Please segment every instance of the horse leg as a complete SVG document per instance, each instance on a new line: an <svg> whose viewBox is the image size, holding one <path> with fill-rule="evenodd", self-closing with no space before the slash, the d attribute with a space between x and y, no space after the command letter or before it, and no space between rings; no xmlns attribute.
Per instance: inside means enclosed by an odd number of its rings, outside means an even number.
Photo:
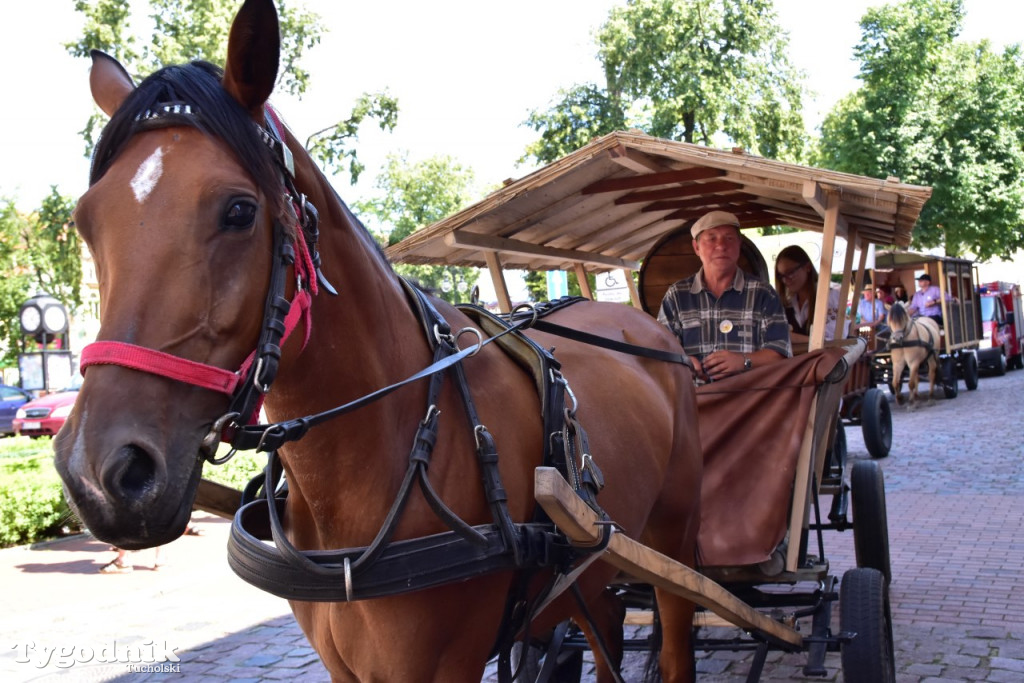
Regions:
<svg viewBox="0 0 1024 683"><path fill-rule="evenodd" d="M696 680L696 671L693 647L693 621L695 610L694 603L667 591L655 589L657 604L663 632L663 639L659 661L662 680L666 683L691 683Z"/></svg>
<svg viewBox="0 0 1024 683"><path fill-rule="evenodd" d="M908 411L913 411L917 409L918 396L919 374L919 363L913 360L909 362L910 371L908 386Z"/></svg>
<svg viewBox="0 0 1024 683"><path fill-rule="evenodd" d="M930 386L929 399L927 405L932 406L935 404L935 397L936 383L938 371L938 362L937 357L933 354L927 359L928 379Z"/></svg>
<svg viewBox="0 0 1024 683"><path fill-rule="evenodd" d="M902 355L894 351L892 354L892 368L891 389L895 398L897 405L902 405L902 387L903 383L902 376L905 365L905 361Z"/></svg>
<svg viewBox="0 0 1024 683"><path fill-rule="evenodd" d="M613 671L620 672L623 655L623 623L626 611L624 603L612 589L605 589L600 595L587 605L587 616L578 610L573 618L585 635L591 647L595 661L597 683L612 683L616 680ZM611 661L606 660L603 649L599 643L603 644Z"/></svg>

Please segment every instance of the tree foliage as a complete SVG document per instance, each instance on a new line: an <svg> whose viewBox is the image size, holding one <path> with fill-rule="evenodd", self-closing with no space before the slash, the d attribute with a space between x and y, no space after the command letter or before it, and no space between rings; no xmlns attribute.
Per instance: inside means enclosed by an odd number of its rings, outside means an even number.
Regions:
<svg viewBox="0 0 1024 683"><path fill-rule="evenodd" d="M378 197L353 204L357 213L372 216L382 228L375 231L378 239L387 244L395 244L419 229L430 225L454 213L469 203L474 179L472 170L465 168L449 156L436 156L420 162L410 163L407 156L391 154L374 185L379 192ZM453 266L429 266L401 264L395 266L396 271L435 291L437 295L451 302L466 301L478 278L478 269Z"/></svg>
<svg viewBox="0 0 1024 683"><path fill-rule="evenodd" d="M225 64L228 35L238 4L236 0L147 0L153 37L140 43L131 26L130 5L122 0L76 0L75 9L87 18L81 39L65 46L72 56L88 57L92 49L99 49L117 58L130 72L141 78L167 64L204 60L220 65ZM347 172L354 184L363 168L354 147L359 126L367 119L377 119L382 129L392 130L397 120L398 101L386 93L364 93L357 101L348 118L318 135L311 151L324 166L338 172ZM303 66L302 57L320 42L323 31L318 14L280 0L278 6L282 43L277 89L300 97L309 87L310 75ZM95 142L104 117L96 112L89 120L82 132L88 156ZM341 166L347 160L348 168Z"/></svg>
<svg viewBox="0 0 1024 683"><path fill-rule="evenodd" d="M44 201L41 208L29 214L20 213L12 199L3 200L0 210L0 272L5 274L0 280L0 365L14 365L21 346L21 332L18 315L21 305L34 294L45 292L54 296L73 314L80 304L81 271L78 238L71 225L71 211L75 203L52 188L51 193Z"/></svg>
<svg viewBox="0 0 1024 683"><path fill-rule="evenodd" d="M731 143L766 157L798 161L803 157L806 138L801 112L803 92L802 77L789 62L787 51L788 37L778 24L772 0L630 0L623 6L614 8L595 38L606 81L603 87L594 84L578 85L560 94L560 98L548 111L533 112L525 123L542 134L541 140L528 147L527 154L545 163L570 152L599 134L626 127L636 127L654 136L708 145Z"/></svg>
<svg viewBox="0 0 1024 683"><path fill-rule="evenodd" d="M842 100L825 119L816 162L829 168L876 177L898 176L903 182L933 186L933 196L925 206L912 237L917 248L943 247L949 256L970 252L983 261L995 255L1007 257L1024 246L1024 130L1020 125L1024 111L1024 61L1017 44L997 54L988 42L969 43L957 41L964 17L963 0L905 0L901 3L869 9L861 21L862 37L854 53L860 61L862 87Z"/></svg>

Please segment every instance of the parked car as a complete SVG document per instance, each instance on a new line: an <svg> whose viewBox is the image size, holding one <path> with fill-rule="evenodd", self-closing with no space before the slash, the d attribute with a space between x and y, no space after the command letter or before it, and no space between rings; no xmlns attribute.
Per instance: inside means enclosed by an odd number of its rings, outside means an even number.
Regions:
<svg viewBox="0 0 1024 683"><path fill-rule="evenodd" d="M7 436L15 433L13 423L17 410L32 399L31 394L17 387L0 384L0 436Z"/></svg>
<svg viewBox="0 0 1024 683"><path fill-rule="evenodd" d="M70 414L78 394L82 381L78 379L73 385L67 389L47 395L24 404L17 411L13 423L13 427L16 433L33 437L48 436L54 436L60 429Z"/></svg>

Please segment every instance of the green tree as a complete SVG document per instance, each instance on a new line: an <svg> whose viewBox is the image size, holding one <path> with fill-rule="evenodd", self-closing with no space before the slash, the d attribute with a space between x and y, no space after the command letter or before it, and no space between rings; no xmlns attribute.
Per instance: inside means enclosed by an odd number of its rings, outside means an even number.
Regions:
<svg viewBox="0 0 1024 683"><path fill-rule="evenodd" d="M80 295L81 275L78 238L71 226L70 216L74 203L71 199L61 196L54 187L40 209L30 214L19 212L13 199L5 199L0 207L0 271L5 274L0 280L0 365L12 365L16 363L22 337L18 315L21 304L34 294L45 292L60 300L72 314L81 303Z"/></svg>
<svg viewBox="0 0 1024 683"><path fill-rule="evenodd" d="M1024 62L1018 44L997 53L987 41L972 43L957 41L964 17L963 0L907 0L869 10L861 20L862 38L854 53L861 63L861 87L838 104L824 121L816 161L826 167L876 177L898 176L903 182L933 186L933 195L925 207L912 236L915 248L943 247L949 256L971 252L983 261L995 255L1007 257L1024 246L1024 131L1019 124L1024 113Z"/></svg>
<svg viewBox="0 0 1024 683"><path fill-rule="evenodd" d="M546 301L549 297L547 283L547 276L545 271L527 271L524 276L524 283L532 301ZM567 292L568 296L579 296L583 294L575 271L566 271ZM597 277L592 273L587 273L587 280L592 292L596 290Z"/></svg>
<svg viewBox="0 0 1024 683"><path fill-rule="evenodd" d="M708 145L729 142L766 157L800 161L806 140L801 112L804 89L801 76L790 63L787 54L788 37L778 24L772 0L629 0L625 6L615 7L595 38L606 81L604 86L578 85L561 93L561 99L545 112L533 112L525 123L542 134L541 140L527 148L527 154L545 163L572 151L596 135L629 126L639 128L654 136Z"/></svg>
<svg viewBox="0 0 1024 683"><path fill-rule="evenodd" d="M387 244L395 244L419 229L430 225L454 213L469 203L474 177L472 170L464 167L448 156L436 156L420 162L410 163L406 154L393 154L388 157L384 168L377 178L374 186L379 192L378 197L357 202L353 206L358 214L372 216L379 225L386 227L374 231L379 240ZM437 295L451 302L466 301L478 278L478 269L455 266L431 266L400 264L395 267L396 271L435 291Z"/></svg>
<svg viewBox="0 0 1024 683"><path fill-rule="evenodd" d="M140 43L132 32L130 5L122 0L76 0L74 9L85 16L86 21L81 39L64 45L72 56L88 57L92 49L99 49L117 58L129 71L141 78L164 65L200 59L223 65L225 61L228 35L238 4L236 0L147 0L152 26L152 37ZM353 185L362 170L355 148L359 126L368 119L377 119L382 129L392 130L397 122L398 101L385 93L364 93L357 101L348 118L318 134L311 151L324 166L338 173L347 172ZM320 42L323 31L319 15L280 0L278 10L282 36L281 59L277 89L300 97L309 86L310 75L302 65L302 57ZM93 147L104 117L95 112L82 131L88 157Z"/></svg>

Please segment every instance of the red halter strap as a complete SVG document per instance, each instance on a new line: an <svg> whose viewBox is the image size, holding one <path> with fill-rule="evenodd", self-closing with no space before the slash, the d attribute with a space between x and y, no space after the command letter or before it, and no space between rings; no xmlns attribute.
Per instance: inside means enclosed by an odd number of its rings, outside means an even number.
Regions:
<svg viewBox="0 0 1024 683"><path fill-rule="evenodd" d="M80 367L82 372L92 365L115 365L160 376L232 396L256 357L255 349L244 361L239 371L234 372L129 343L113 341L96 341L84 347L80 356ZM312 299L307 289L296 293L285 320L285 327L282 337L282 345L298 325L300 319L305 317L303 349L308 341L311 326L308 312Z"/></svg>
<svg viewBox="0 0 1024 683"><path fill-rule="evenodd" d="M232 396L242 378L239 374L151 349L127 343L112 341L97 341L86 346L81 352L80 365L82 372L92 365L116 365L165 377Z"/></svg>

